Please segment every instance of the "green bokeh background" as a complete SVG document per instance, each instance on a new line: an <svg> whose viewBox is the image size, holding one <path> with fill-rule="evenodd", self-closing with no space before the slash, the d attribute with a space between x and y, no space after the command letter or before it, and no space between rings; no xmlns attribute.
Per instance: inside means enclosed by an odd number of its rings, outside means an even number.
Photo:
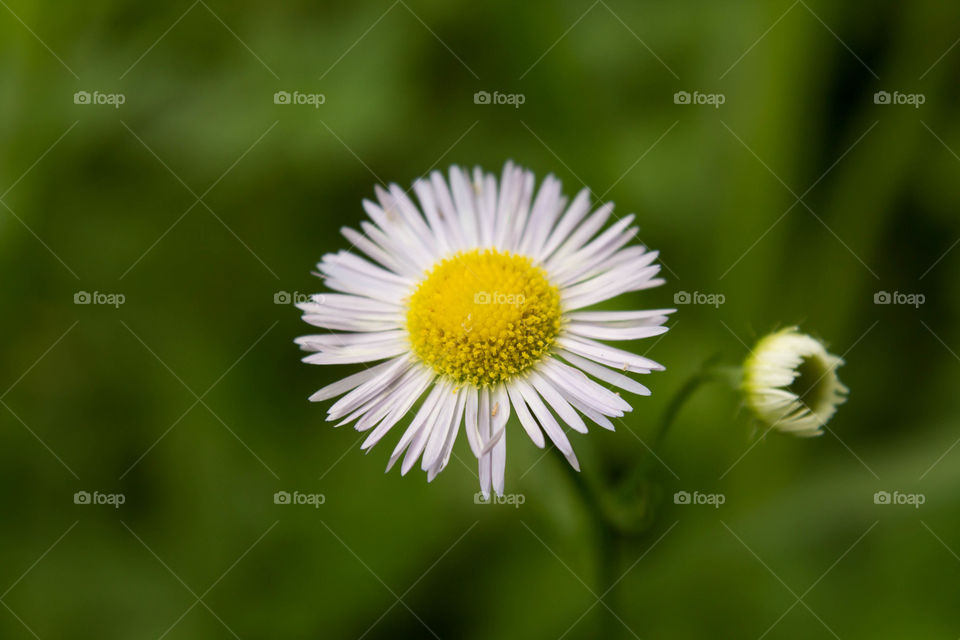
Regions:
<svg viewBox="0 0 960 640"><path fill-rule="evenodd" d="M0 603L0 638L43 638L558 638L628 637L659 638L956 638L960 634L957 410L958 332L960 123L957 119L960 5L927 0L856 5L807 0L764 3L653 2L296 2L56 3L6 0L0 8L0 260L3 314L0 318ZM561 178L570 196L585 185L638 216L641 241L662 251L668 285L617 300L622 307L670 307L677 291L723 294L723 306L681 305L665 337L629 345L668 367L644 380L653 390L613 432L572 437L587 480L623 518L650 525L644 534L600 541L565 469L512 428L508 436L507 490L526 498L520 508L474 504L475 466L463 437L447 470L429 486L421 472L382 474L396 433L366 456L349 426L334 431L308 395L348 370L305 366L291 340L309 329L292 306L273 303L277 291L315 293L321 285L309 272L324 253L347 245L336 231L364 219L360 203L380 180L406 186L435 167L478 164L497 173L506 159ZM756 443L739 399L719 386L705 389L686 404L656 461L647 451L658 417L685 380L713 353L737 363L760 334L791 323L819 336L848 361L839 374L852 393L822 438L799 440L772 434ZM607 600L622 625L596 600L604 590L597 544L616 544L621 580ZM720 509L673 504L677 490L724 494ZM278 490L325 494L321 508L273 504ZM921 508L873 504L880 490L924 494ZM273 104L280 90L325 94L322 107ZM477 105L472 96L479 91L524 94L523 106ZM124 494L122 507L73 504L76 491ZM721 107L674 104L674 92L723 93ZM74 104L79 90L124 94L123 106ZM922 293L922 306L873 304L877 291ZM75 292L121 293L121 307L73 304ZM880 90L925 96L922 106L874 104ZM625 470L640 466L649 480L624 490Z"/></svg>

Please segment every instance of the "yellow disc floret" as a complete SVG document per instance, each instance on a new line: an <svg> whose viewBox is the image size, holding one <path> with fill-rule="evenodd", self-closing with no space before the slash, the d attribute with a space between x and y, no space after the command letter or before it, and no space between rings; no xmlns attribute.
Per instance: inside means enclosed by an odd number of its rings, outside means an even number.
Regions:
<svg viewBox="0 0 960 640"><path fill-rule="evenodd" d="M489 249L460 252L438 263L417 286L410 300L407 316L407 327L413 352L425 363L457 383L485 387L507 380L523 372L546 354L561 329L560 289L550 283L543 269L534 265L528 257Z"/></svg>

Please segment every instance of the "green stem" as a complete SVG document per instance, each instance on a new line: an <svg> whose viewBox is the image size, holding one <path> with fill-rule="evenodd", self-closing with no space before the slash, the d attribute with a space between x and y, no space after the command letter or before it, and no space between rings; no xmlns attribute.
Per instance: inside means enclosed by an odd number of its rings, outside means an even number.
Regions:
<svg viewBox="0 0 960 640"><path fill-rule="evenodd" d="M605 604L600 623L599 637L610 640L621 636L623 630L619 610L620 602L618 584L620 578L621 550L626 532L622 532L619 524L605 509L605 504L597 489L579 472L572 468L558 449L551 447L561 466L566 472L594 527L599 582L597 595ZM714 367L720 358L719 354L706 360L692 377L686 381L668 405L659 424L652 449L658 450L680 411L692 395L707 382L725 380L736 386L739 373L737 369ZM641 468L637 467L634 472L641 473Z"/></svg>
<svg viewBox="0 0 960 640"><path fill-rule="evenodd" d="M620 622L620 592L619 588L621 539L618 533L611 529L607 528L600 534L599 545L598 570L600 582L600 590L597 595L605 605L602 615L600 626L600 638L611 639L621 637L623 629Z"/></svg>
<svg viewBox="0 0 960 640"><path fill-rule="evenodd" d="M653 450L658 452L668 432L682 408L692 395L704 385L709 382L720 380L730 382L734 387L740 370L733 368L714 367L714 365L720 358L719 353L706 360L695 374L687 380L670 402L664 412L654 438Z"/></svg>
<svg viewBox="0 0 960 640"><path fill-rule="evenodd" d="M599 582L597 595L606 605L603 609L598 637L610 640L620 636L621 631L617 582L619 580L621 536L616 525L604 510L602 501L594 489L582 474L571 467L559 450L554 447L559 463L566 472L594 526L594 535L596 539L597 561Z"/></svg>

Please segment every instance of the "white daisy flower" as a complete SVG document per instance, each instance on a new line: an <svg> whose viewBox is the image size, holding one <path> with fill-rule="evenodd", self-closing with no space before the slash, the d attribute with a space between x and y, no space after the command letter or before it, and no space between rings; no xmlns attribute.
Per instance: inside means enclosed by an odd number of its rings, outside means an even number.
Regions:
<svg viewBox="0 0 960 640"><path fill-rule="evenodd" d="M822 436L822 429L846 399L847 389L836 376L836 368L843 364L843 359L828 352L822 343L808 335L799 333L797 327L789 327L761 339L745 362L742 387L746 395L748 405L759 419L771 428L802 437Z"/></svg>
<svg viewBox="0 0 960 640"><path fill-rule="evenodd" d="M375 189L378 202L362 202L371 220L360 223L362 233L346 227L341 232L365 257L346 251L326 255L318 267L326 286L338 293L322 294L299 306L307 323L328 331L295 340L309 355L303 361L322 365L363 363L369 367L317 391L310 400L323 401L342 395L328 410L328 419L341 425L356 421L356 430L370 433L360 448L367 450L378 442L424 398L393 451L387 471L402 457L402 475L419 460L429 482L448 464L461 424L478 463L481 492L503 495L506 452L505 427L512 412L535 445L543 448L548 438L578 471L579 465L565 429L587 433L584 418L613 431L611 419L632 410L628 401L596 380L643 396L650 390L625 374L664 369L650 359L598 342L639 339L662 334L669 309L637 311L590 311L582 310L623 293L659 286L657 253L642 246L627 246L636 233L632 214L603 229L614 209L610 202L590 212L589 190L583 189L570 203L562 193L560 181L549 175L536 191L534 174L507 162L499 183L495 176L475 168L471 179L457 165L450 169L449 183L438 171L413 183L419 208L398 185Z"/></svg>

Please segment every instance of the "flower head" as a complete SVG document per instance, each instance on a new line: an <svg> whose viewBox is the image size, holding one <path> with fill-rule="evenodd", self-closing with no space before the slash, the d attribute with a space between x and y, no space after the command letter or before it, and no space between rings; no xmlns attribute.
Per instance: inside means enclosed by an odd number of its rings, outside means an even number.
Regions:
<svg viewBox="0 0 960 640"><path fill-rule="evenodd" d="M328 410L328 421L355 422L357 431L370 432L361 447L368 450L408 415L412 415L391 456L388 470L401 458L403 475L419 460L430 481L446 467L461 426L478 461L481 492L503 494L506 445L503 433L512 412L535 445L545 447L545 435L578 470L579 464L567 436L567 428L586 434L585 418L608 430L632 406L608 385L645 396L650 391L625 373L647 373L664 368L652 360L600 342L638 339L662 334L669 309L637 311L589 311L584 309L623 293L659 286L657 252L629 244L637 231L630 215L605 228L614 206L605 204L592 211L587 188L568 203L558 180L549 175L536 191L533 173L507 162L500 181L476 168L471 178L457 166L451 168L448 181L437 171L413 184L419 207L397 185L376 189L377 202L362 202L371 220L361 223L362 233L345 227L341 233L361 254L345 251L326 255L317 268L331 291L299 305L305 321L327 331L296 339L303 350L314 352L303 360L315 364L364 364L365 368L314 393L310 400L322 401L341 396Z"/></svg>
<svg viewBox="0 0 960 640"><path fill-rule="evenodd" d="M843 364L843 359L828 352L822 343L810 336L798 332L797 327L789 327L761 338L745 362L742 387L746 395L748 405L757 417L771 428L803 437L821 436L823 427L846 399L847 389L836 376L836 368Z"/></svg>

